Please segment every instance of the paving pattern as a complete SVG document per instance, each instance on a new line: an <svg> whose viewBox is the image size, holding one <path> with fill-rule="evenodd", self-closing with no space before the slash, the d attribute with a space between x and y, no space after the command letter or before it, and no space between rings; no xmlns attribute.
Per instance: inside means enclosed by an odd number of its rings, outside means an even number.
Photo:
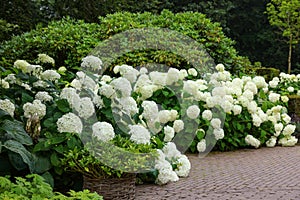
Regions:
<svg viewBox="0 0 300 200"><path fill-rule="evenodd" d="M179 181L162 186L152 185L138 185L136 188L136 200L179 200L183 199L192 200L261 200L300 200L300 145L293 147L280 147L270 148L250 149L227 152L212 152L203 158L200 158L199 155L188 155L192 164L192 168L189 177L180 179Z"/></svg>

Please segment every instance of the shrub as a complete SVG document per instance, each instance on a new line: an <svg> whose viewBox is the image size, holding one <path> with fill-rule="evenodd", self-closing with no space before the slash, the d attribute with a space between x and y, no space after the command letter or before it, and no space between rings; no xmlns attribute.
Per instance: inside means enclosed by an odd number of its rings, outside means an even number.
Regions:
<svg viewBox="0 0 300 200"><path fill-rule="evenodd" d="M6 177L0 177L0 198L3 199L26 200L31 200L29 199L36 200L42 199L57 200L73 200L78 199L87 200L91 199L96 200L102 200L102 197L95 193L91 193L87 190L76 192L72 190L68 192L68 197L58 192L54 192L50 185L45 182L44 181L43 177L35 174L29 174L24 178L20 177L16 177L16 181L15 183Z"/></svg>
<svg viewBox="0 0 300 200"><path fill-rule="evenodd" d="M213 23L202 14L190 12L174 14L167 10L163 10L160 15L154 15L148 12L136 14L125 12L112 14L99 18L100 24L90 23L86 23L66 18L58 22L51 22L48 27L44 28L39 27L36 29L22 35L14 37L13 39L4 43L0 49L0 55L2 59L0 66L4 66L4 64L11 66L16 59L23 59L31 61L35 58L38 53L45 53L52 57L57 61L56 66L59 67L64 65L71 69L79 66L80 60L90 52L99 42L109 38L114 35L130 29L137 28L152 27L167 28L178 32L190 37L194 40L203 45L205 50L209 53L216 63L224 63L227 69L233 72L237 72L247 66L251 65L248 59L237 55L237 51L233 48L234 42L223 34L222 29L218 23ZM188 63L178 56L169 52L157 51L145 51L131 52L126 54L117 60L114 64L127 63L134 66L146 63L156 62L179 68L188 67Z"/></svg>

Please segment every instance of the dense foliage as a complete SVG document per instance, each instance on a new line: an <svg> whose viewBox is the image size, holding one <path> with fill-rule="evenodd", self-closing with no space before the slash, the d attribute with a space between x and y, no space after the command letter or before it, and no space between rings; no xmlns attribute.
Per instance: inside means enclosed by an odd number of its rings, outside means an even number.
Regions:
<svg viewBox="0 0 300 200"><path fill-rule="evenodd" d="M150 27L167 28L187 36L203 45L203 47L210 55L216 63L224 63L227 69L235 73L237 73L247 67L251 66L250 62L245 58L237 55L237 51L233 48L234 42L223 34L222 29L218 23L213 23L202 14L190 12L174 14L169 11L165 10L159 15L153 15L147 12L140 14L134 14L126 12L113 14L106 17L101 17L99 24L91 23L85 23L81 21L72 20L68 18L58 22L53 22L44 28L38 28L22 35L15 37L11 40L4 43L0 49L0 56L4 59L0 63L2 66L12 66L13 62L19 58L30 61L37 56L38 53L43 52L53 57L56 61L56 67L64 66L74 70L79 64L81 59L85 56L102 41L109 38L114 35L130 29ZM179 68L188 68L188 61L180 57L169 52L150 50L146 49L141 51L134 52L130 52L117 60L114 64L128 64L136 66L146 63L160 63Z"/></svg>

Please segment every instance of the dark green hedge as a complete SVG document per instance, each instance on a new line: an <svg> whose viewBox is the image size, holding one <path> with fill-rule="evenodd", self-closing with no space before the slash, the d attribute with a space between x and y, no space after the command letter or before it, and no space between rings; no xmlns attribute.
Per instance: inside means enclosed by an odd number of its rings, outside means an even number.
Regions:
<svg viewBox="0 0 300 200"><path fill-rule="evenodd" d="M160 15L154 15L148 12L136 14L126 12L118 13L99 18L99 23L86 23L83 21L78 21L67 18L57 22L52 22L45 28L39 27L29 32L19 36L14 37L9 41L3 43L0 48L0 55L1 59L0 66L5 67L12 66L15 59L24 59L30 61L37 57L37 53L45 53L53 57L56 61L56 67L65 66L70 69L75 69L79 66L80 60L102 41L111 37L116 34L130 29L137 28L154 27L171 29L189 37L203 45L206 50L214 60L216 64L222 63L232 72L237 72L251 65L248 59L237 55L237 51L233 47L234 41L225 36L219 23L213 23L201 13L196 13L190 12L174 14L168 10L164 10ZM184 67L189 63L182 58L169 52L148 50L144 50L127 54L119 58L114 64L125 63L136 65L153 62L160 63L179 68Z"/></svg>

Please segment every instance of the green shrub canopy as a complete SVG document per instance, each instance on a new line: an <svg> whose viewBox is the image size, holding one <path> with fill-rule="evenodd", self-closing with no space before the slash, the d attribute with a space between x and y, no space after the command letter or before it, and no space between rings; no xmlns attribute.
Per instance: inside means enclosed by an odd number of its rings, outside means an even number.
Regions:
<svg viewBox="0 0 300 200"><path fill-rule="evenodd" d="M215 63L223 63L229 71L234 73L252 65L248 59L237 55L237 51L233 47L234 43L231 39L225 36L219 23L213 23L203 14L195 12L189 12L174 14L167 10L163 10L160 15L154 15L148 12L135 14L127 12L122 12L109 15L99 18L99 23L86 23L81 20L77 21L69 18L66 18L60 21L53 21L46 28L39 27L22 35L14 37L9 41L3 43L0 48L0 55L2 59L0 66L7 68L7 66L12 66L15 60L20 59L31 61L40 53L45 53L52 57L56 60L56 67L65 66L69 69L76 70L76 66L78 66L82 58L89 54L90 51L102 41L107 39L116 34L131 29L143 28L150 27L165 28L176 31L185 35L203 45L205 49L210 55L214 59ZM187 61L177 55L168 52L153 50L143 50L141 51L128 53L116 60L114 64L127 64L135 66L146 63L160 63L179 68L185 68L189 67Z"/></svg>

